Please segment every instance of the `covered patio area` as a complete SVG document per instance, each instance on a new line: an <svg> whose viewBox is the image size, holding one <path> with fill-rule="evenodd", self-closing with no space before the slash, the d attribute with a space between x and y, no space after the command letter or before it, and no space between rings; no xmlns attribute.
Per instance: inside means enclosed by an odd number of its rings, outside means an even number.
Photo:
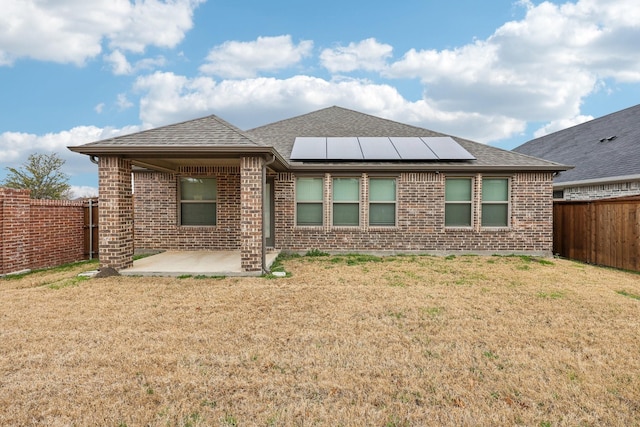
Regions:
<svg viewBox="0 0 640 427"><path fill-rule="evenodd" d="M220 276L260 276L261 271L246 272L241 268L241 250L233 251L175 251L171 250L145 257L134 261L133 266L119 271L120 275L137 276L181 276L185 275ZM266 264L267 270L278 256L279 252L266 252Z"/></svg>

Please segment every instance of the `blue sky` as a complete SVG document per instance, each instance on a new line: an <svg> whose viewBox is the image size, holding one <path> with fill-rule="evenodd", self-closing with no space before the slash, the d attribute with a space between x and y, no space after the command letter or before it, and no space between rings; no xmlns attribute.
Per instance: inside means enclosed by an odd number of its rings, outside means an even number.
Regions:
<svg viewBox="0 0 640 427"><path fill-rule="evenodd" d="M66 160L65 168L76 195L97 194L97 169L86 156L70 152L67 147L214 113L244 129L330 106L336 105L509 149L538 136L638 104L640 93L640 5L636 0L578 0L571 2L449 0L445 2L410 0L377 4L344 0L309 3L291 0L249 1L183 0L0 0L0 151L0 181L6 176L6 167L20 167L31 153L57 153Z"/></svg>

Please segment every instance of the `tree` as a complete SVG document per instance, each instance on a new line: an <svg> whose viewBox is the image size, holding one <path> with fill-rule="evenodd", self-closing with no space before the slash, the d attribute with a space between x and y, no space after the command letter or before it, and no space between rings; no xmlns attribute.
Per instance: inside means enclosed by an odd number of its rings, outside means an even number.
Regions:
<svg viewBox="0 0 640 427"><path fill-rule="evenodd" d="M36 199L68 199L70 195L70 186L68 183L69 177L61 170L65 162L64 160L58 157L56 153L48 154L40 154L36 153L29 156L27 160L20 169L9 167L6 168L9 172L4 181L3 185L10 188L19 189L27 189L31 190L31 198Z"/></svg>

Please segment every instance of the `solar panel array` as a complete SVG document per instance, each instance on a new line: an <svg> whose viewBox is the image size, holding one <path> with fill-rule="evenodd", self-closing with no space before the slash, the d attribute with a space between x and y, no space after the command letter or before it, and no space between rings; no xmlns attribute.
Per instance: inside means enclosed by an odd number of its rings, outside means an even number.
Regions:
<svg viewBox="0 0 640 427"><path fill-rule="evenodd" d="M450 137L296 137L291 155L291 160L306 161L436 161L453 160L457 161L470 160L475 160L475 157Z"/></svg>

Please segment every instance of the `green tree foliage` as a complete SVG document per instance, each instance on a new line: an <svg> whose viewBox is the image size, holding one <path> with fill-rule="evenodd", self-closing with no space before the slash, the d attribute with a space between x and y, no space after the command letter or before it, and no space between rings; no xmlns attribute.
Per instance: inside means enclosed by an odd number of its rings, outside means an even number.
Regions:
<svg viewBox="0 0 640 427"><path fill-rule="evenodd" d="M27 161L18 169L10 167L6 168L9 172L3 183L5 187L17 189L27 189L31 190L30 196L34 199L68 199L71 193L67 175L61 171L65 161L58 157L56 153L48 154L40 154L36 153L29 156Z"/></svg>

